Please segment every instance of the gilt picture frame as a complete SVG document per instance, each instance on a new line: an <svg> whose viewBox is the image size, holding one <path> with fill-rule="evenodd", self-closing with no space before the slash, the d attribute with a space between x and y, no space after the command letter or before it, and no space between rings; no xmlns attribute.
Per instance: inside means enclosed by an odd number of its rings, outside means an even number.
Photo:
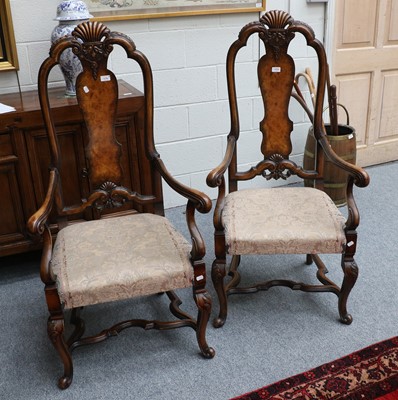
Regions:
<svg viewBox="0 0 398 400"><path fill-rule="evenodd" d="M214 14L256 12L265 11L265 0L85 0L90 12L95 17L91 20L108 21L114 20L135 19L155 18Z"/></svg>
<svg viewBox="0 0 398 400"><path fill-rule="evenodd" d="M16 46L13 27L11 14L11 10L9 0L0 0L0 71L18 70L19 68Z"/></svg>

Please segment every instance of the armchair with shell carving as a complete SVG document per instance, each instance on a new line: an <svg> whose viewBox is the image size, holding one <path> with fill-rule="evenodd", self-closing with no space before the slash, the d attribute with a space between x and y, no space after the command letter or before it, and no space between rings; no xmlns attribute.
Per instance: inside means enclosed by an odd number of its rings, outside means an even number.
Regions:
<svg viewBox="0 0 398 400"><path fill-rule="evenodd" d="M358 277L358 268L354 258L357 245L357 228L359 224L359 212L353 196L353 186L366 187L370 179L364 170L343 160L330 147L325 130L323 119L325 93L329 88L328 65L324 47L307 24L294 20L287 12L274 10L264 14L259 20L245 25L228 50L226 66L231 126L224 157L220 164L209 173L206 181L210 187L218 188L218 195L213 219L214 227L215 258L212 268L212 278L219 302L219 310L214 322L214 327L221 327L226 321L230 295L251 293L277 286L283 286L307 292L330 292L337 295L340 321L349 325L353 320L347 309L347 299ZM316 162L313 170L305 169L297 158L292 157L294 127L289 107L295 87L295 62L289 51L289 45L300 36L303 43L310 47L317 57L318 73L316 96L313 118L313 129L316 142ZM256 82L258 83L263 111L259 123L260 160L249 167L239 159L240 140L247 133L240 131L241 114L237 91L239 87L238 54L248 43L249 38L258 36L264 53L258 61ZM318 282L307 283L288 279L270 279L244 285L238 268L246 255L255 255L257 262L265 263L276 254L302 254L307 264L316 263ZM326 159L348 174L346 190L347 204L347 217L342 213L323 190L324 165ZM339 286L327 276L328 269L321 259L321 254L341 254L342 282ZM249 187L248 182L262 177L266 181L289 181L290 176L295 178L295 184L279 186L256 183ZM313 180L315 187L304 187L296 181ZM260 273L269 268L261 264ZM248 146L248 138L243 142Z"/></svg>
<svg viewBox="0 0 398 400"><path fill-rule="evenodd" d="M211 201L205 194L181 184L168 172L155 147L153 132L153 81L151 67L145 55L138 50L132 40L123 34L111 31L100 22L84 22L76 27L70 36L59 39L51 48L49 56L42 64L39 73L39 95L50 148L49 182L41 207L28 221L28 228L33 235L40 236L43 243L41 273L49 315L47 326L48 334L63 363L63 372L58 382L60 388L65 389L71 384L73 376L72 351L79 346L101 342L111 336L116 336L125 328L136 326L146 329L166 330L182 327L193 327L200 351L205 358L212 358L216 352L206 342L206 330L211 308L211 299L206 289L205 245L195 220L195 212L208 213L211 208ZM88 163L82 174L81 191L85 194L77 204L70 204L65 184L70 178L68 169L63 168L63 155L48 92L48 80L50 72L59 62L61 53L70 48L82 63L82 72L78 75L76 85L76 99L85 123L81 138ZM118 81L108 66L108 59L116 46L124 50L125 55L139 65L143 78L144 95L135 114L141 116L127 123L135 125L134 134L121 140L117 138L116 116L118 105ZM111 303L117 308L118 301L154 295L159 307L172 314L166 320L144 319L137 315L132 319L119 322L95 335L84 336L84 323L81 314L82 308L96 304ZM191 240L186 240L164 215L162 179L175 191L186 198L186 221ZM191 288L197 316L191 316L180 308L181 301L174 290ZM70 336L66 337L65 320L67 313L74 328Z"/></svg>

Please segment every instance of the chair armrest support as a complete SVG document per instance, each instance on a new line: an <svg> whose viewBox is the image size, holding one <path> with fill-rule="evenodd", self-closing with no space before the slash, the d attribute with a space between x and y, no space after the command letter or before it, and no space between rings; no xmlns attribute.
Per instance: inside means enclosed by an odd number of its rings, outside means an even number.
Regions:
<svg viewBox="0 0 398 400"><path fill-rule="evenodd" d="M225 172L228 168L230 164L235 151L236 139L234 136L228 136L227 148L223 159L221 163L209 173L206 180L209 187L216 187L221 185L223 181L223 176Z"/></svg>
<svg viewBox="0 0 398 400"><path fill-rule="evenodd" d="M326 157L333 163L340 168L346 171L350 175L354 178L354 182L356 186L361 187L365 187L369 185L370 178L367 172L362 168L347 162L340 157L335 153L331 147L330 143L328 141L326 136L322 136L320 140L321 145Z"/></svg>
<svg viewBox="0 0 398 400"><path fill-rule="evenodd" d="M202 213L208 213L212 207L212 203L210 199L206 194L182 184L174 178L172 176L167 170L158 153L157 156L153 158L153 162L163 178L168 184L173 189L178 193L187 198L188 200L186 207L186 220L192 243L191 258L195 265L195 262L199 261L199 266L203 264L202 260L205 255L206 249L204 241L197 226L195 218L195 210L196 210ZM201 274L201 269L194 268L195 277Z"/></svg>
<svg viewBox="0 0 398 400"><path fill-rule="evenodd" d="M57 188L59 179L58 169L54 168L50 170L49 182L47 191L46 196L41 206L29 219L27 223L27 227L29 232L34 235L42 235L45 229L45 225L53 207L54 201L55 192Z"/></svg>
<svg viewBox="0 0 398 400"><path fill-rule="evenodd" d="M211 210L212 206L211 200L207 195L200 191L191 188L183 184L178 181L169 173L159 155L155 156L157 157L153 157L153 161L162 178L166 181L168 185L178 193L186 198L195 205L196 210L202 213L207 213Z"/></svg>

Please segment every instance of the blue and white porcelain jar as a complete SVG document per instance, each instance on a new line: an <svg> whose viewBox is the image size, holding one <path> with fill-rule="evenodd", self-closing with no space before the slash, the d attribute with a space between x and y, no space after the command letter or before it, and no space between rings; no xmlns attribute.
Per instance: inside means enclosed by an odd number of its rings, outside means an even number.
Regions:
<svg viewBox="0 0 398 400"><path fill-rule="evenodd" d="M70 35L76 26L80 23L88 20L93 16L89 14L87 5L83 1L77 0L67 0L61 2L58 6L55 20L59 21L59 25L54 28L51 35L51 43L53 43L62 37ZM76 55L74 55L71 49L66 49L62 54L60 58L60 67L66 83L66 96L76 96L76 90L75 85L77 75L83 70L80 62Z"/></svg>

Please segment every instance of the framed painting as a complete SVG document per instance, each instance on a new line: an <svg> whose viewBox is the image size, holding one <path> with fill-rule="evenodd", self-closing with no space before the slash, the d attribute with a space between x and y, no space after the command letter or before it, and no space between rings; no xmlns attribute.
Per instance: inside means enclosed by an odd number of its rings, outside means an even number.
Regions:
<svg viewBox="0 0 398 400"><path fill-rule="evenodd" d="M136 19L170 17L193 15L232 13L257 12L265 10L265 0L84 0L93 16L93 20L105 21L127 19Z"/></svg>
<svg viewBox="0 0 398 400"><path fill-rule="evenodd" d="M9 0L0 0L0 71L15 70L19 69L16 47L12 22L10 5Z"/></svg>

